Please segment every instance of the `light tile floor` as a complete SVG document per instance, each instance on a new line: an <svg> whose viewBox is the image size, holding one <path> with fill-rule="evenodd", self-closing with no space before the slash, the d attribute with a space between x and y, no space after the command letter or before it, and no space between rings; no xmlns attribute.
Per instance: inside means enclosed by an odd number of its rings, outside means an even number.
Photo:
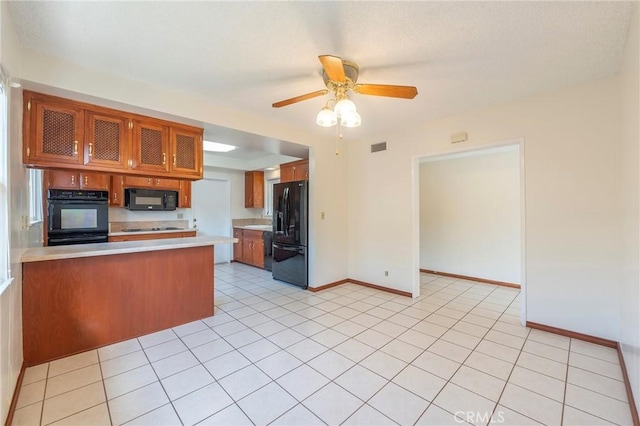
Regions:
<svg viewBox="0 0 640 426"><path fill-rule="evenodd" d="M63 424L68 425L130 424L135 425L264 425L393 425L511 424L583 425L632 423L616 350L520 326L520 299L518 290L425 274L421 275L421 297L413 299L351 284L314 293L274 281L267 272L239 264L216 265L216 315L203 320L29 368L25 375L13 425Z"/></svg>

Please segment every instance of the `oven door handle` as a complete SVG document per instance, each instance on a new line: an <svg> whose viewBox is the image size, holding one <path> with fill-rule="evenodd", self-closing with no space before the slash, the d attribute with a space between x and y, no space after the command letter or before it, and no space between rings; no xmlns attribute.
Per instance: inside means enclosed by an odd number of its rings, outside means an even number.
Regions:
<svg viewBox="0 0 640 426"><path fill-rule="evenodd" d="M78 242L76 241L89 242L95 241L102 242L107 242L107 237L103 235L101 236L86 236L78 237L56 238L49 238L49 244L52 244L68 242Z"/></svg>

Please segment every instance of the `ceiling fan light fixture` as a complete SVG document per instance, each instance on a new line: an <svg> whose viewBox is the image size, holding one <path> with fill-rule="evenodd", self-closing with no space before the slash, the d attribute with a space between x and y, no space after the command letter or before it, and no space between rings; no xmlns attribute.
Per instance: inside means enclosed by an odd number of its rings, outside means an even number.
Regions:
<svg viewBox="0 0 640 426"><path fill-rule="evenodd" d="M318 114L316 118L316 124L322 127L331 127L337 124L337 114L328 107L326 105Z"/></svg>
<svg viewBox="0 0 640 426"><path fill-rule="evenodd" d="M359 127L361 124L361 118L359 114L355 111L346 111L341 116L341 126L349 128Z"/></svg>
<svg viewBox="0 0 640 426"><path fill-rule="evenodd" d="M354 103L347 97L345 97L337 102L334 108L335 114L340 117L347 113L353 112L354 114L356 111L356 107Z"/></svg>

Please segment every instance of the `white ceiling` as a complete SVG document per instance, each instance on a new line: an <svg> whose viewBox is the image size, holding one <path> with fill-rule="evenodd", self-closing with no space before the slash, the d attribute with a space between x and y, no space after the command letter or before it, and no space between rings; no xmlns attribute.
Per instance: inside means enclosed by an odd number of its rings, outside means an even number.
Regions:
<svg viewBox="0 0 640 426"><path fill-rule="evenodd" d="M352 96L362 117L362 127L345 130L352 137L372 137L460 112L614 75L618 70L630 20L632 2L364 2L338 1L308 2L297 1L241 2L36 2L11 2L9 6L21 42L28 48L98 70L205 96L215 103L256 114L270 120L297 125L309 131L333 134L334 130L316 127L315 116L329 97L320 97L275 110L271 103L324 88L318 55L330 54L354 61L360 66L360 83L415 85L420 93L413 101L361 95Z"/></svg>

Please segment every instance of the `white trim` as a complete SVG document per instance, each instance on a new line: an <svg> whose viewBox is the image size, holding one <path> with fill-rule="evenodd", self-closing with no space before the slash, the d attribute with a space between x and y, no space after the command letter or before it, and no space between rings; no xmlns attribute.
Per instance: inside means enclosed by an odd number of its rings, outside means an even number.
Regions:
<svg viewBox="0 0 640 426"><path fill-rule="evenodd" d="M13 277L10 277L1 284L0 285L0 297L4 292L11 284L14 279Z"/></svg>

